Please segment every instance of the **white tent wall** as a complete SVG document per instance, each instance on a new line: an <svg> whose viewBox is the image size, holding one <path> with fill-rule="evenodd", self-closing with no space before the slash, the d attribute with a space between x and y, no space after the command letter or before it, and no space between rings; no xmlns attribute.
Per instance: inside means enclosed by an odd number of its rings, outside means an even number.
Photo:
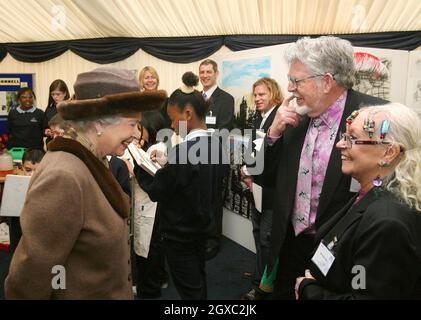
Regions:
<svg viewBox="0 0 421 320"><path fill-rule="evenodd" d="M109 37L177 37L217 35L264 34L280 35L295 34L337 34L397 31L413 31L421 29L421 1L416 0L201 0L35 0L0 0L0 43L63 40Z"/></svg>
<svg viewBox="0 0 421 320"><path fill-rule="evenodd" d="M34 90L37 97L37 106L43 110L47 107L48 100L49 84L56 79L61 79L66 82L72 95L73 91L73 86L78 73L89 71L95 68L103 66L110 66L132 70L140 71L143 67L148 65L156 68L160 78L160 89L166 90L169 94L181 85L181 78L184 72L192 71L198 75L198 67L201 61L187 64L179 64L166 61L157 58L139 49L135 54L124 60L109 64L97 64L84 59L70 51L67 51L57 58L41 63L26 63L15 60L8 54L0 64L0 73L30 73L34 74ZM231 51L227 48L223 46L218 52L209 57L211 58L217 54L223 54Z"/></svg>
<svg viewBox="0 0 421 320"><path fill-rule="evenodd" d="M228 0L106 0L0 0L0 43L9 43L102 38L107 37L182 37L220 35L245 35L344 34L421 30L421 0ZM78 73L90 70L100 65L85 60L69 50L60 56L44 63L24 63L16 61L8 54L0 64L0 73L35 73L35 89L38 99L38 106L43 109L46 107L49 83L58 77L68 83L70 91ZM140 50L127 59L110 65L134 70L138 70L147 65L155 66L161 78L161 88L170 92L179 86L181 75L188 70L197 72L199 61L187 64L177 64L161 60ZM215 55L231 52L228 48L223 47Z"/></svg>

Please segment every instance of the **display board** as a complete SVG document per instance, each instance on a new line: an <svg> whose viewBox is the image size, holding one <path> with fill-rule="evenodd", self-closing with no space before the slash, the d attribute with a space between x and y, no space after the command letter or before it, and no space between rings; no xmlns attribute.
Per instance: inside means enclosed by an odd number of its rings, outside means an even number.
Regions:
<svg viewBox="0 0 421 320"><path fill-rule="evenodd" d="M34 85L34 74L22 73L23 74L13 73L0 73L0 136L1 136L7 133L7 116L10 110L14 108L18 105L17 97L17 93L21 88L26 87L33 89Z"/></svg>

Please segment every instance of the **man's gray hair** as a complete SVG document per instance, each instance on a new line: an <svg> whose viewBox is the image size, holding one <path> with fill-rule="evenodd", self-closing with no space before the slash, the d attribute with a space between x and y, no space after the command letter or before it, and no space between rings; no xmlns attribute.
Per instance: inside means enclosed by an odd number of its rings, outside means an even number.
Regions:
<svg viewBox="0 0 421 320"><path fill-rule="evenodd" d="M315 75L322 75L326 73L332 74L338 85L349 89L353 86L355 79L355 74L354 51L350 42L346 40L331 36L321 36L323 37L313 38L305 37L300 39L289 47L285 54L285 60L289 66L297 60L304 64Z"/></svg>

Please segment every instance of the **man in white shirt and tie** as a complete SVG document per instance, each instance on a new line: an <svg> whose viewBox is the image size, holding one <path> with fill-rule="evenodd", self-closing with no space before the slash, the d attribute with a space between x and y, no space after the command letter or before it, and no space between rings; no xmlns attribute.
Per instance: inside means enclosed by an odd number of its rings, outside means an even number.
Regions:
<svg viewBox="0 0 421 320"><path fill-rule="evenodd" d="M234 124L234 98L228 93L217 86L217 80L219 73L217 63L209 58L200 63L199 68L199 76L203 89L202 93L205 99L210 102L210 108L209 113L206 118L206 124L208 128L233 130ZM222 225L223 203L223 186L221 185L219 189L220 197L218 203L215 204L215 231L207 244L207 249L206 256L207 260L211 259L218 253L220 245L220 240L222 236Z"/></svg>
<svg viewBox="0 0 421 320"><path fill-rule="evenodd" d="M199 67L199 75L201 83L203 87L203 91L202 93L206 100L210 100L210 111L215 118L216 116L216 124L206 124L210 127L221 129L226 129L231 130L234 126L234 99L232 95L221 89L217 85L217 80L219 73L217 63L211 59L207 59L202 61Z"/></svg>

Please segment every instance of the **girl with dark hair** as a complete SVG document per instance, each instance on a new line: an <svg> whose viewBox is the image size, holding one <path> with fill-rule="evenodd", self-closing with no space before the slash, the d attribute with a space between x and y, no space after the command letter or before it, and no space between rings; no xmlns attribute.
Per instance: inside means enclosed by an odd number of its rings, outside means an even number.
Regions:
<svg viewBox="0 0 421 320"><path fill-rule="evenodd" d="M217 138L213 137L207 130L205 121L208 105L200 93L192 87L198 84L198 77L190 72L183 76L184 86L173 93L169 99L168 112L173 128L184 137L184 141L173 148L169 151L167 163L153 177L140 167L135 164L135 175L141 187L149 196L151 200L158 202L157 216L160 220L161 234L165 253L173 281L182 299L207 299L207 293L205 262L205 245L210 232L214 227L214 222L212 209L217 197L217 186L222 177L222 147Z"/></svg>
<svg viewBox="0 0 421 320"><path fill-rule="evenodd" d="M35 99L36 99L35 95L32 89L26 87L20 89L17 96L19 103L17 108L10 110L8 115L9 137L7 145L8 149L15 147L34 148L43 149L44 145L43 139L44 131L48 124L45 120L44 112L36 107Z"/></svg>
<svg viewBox="0 0 421 320"><path fill-rule="evenodd" d="M49 91L48 105L45 111L46 122L48 123L52 118L53 116L57 114L57 104L65 100L70 100L70 94L67 86L65 82L60 79L56 79L50 84ZM45 129L45 134L47 137L46 144L53 139L53 134L50 128Z"/></svg>
<svg viewBox="0 0 421 320"><path fill-rule="evenodd" d="M161 288L166 286L168 282L168 274L165 268L165 259L161 237L159 220L156 216L157 203L152 201L144 190L136 183L133 188L134 200L134 240L133 240L135 256L137 281L136 282L136 289L137 297L144 299L151 299L161 297ZM142 149L150 155L157 150L166 155L167 149L163 141L157 140L158 131L165 128L165 121L160 111L151 111L143 113L139 125L139 130L141 134L139 145Z"/></svg>

